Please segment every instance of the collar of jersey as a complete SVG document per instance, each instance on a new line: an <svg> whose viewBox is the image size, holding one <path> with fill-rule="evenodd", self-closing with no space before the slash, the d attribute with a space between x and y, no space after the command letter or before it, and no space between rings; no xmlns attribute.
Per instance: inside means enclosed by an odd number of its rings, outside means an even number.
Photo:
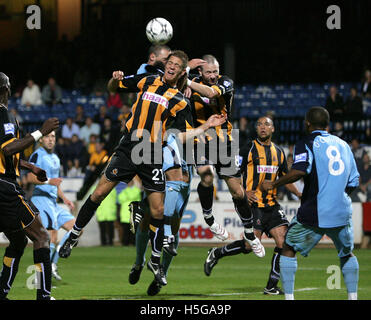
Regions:
<svg viewBox="0 0 371 320"><path fill-rule="evenodd" d="M327 131L323 130L315 130L311 132L312 134L315 133L320 133L322 135L329 135L329 133Z"/></svg>

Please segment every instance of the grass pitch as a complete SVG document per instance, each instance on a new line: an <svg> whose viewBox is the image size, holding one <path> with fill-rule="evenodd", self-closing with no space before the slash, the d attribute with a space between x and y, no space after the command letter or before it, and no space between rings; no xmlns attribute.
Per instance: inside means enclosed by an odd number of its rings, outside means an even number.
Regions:
<svg viewBox="0 0 371 320"><path fill-rule="evenodd" d="M252 254L222 258L214 268L210 277L204 276L203 265L209 247L192 247L184 246L180 247L178 256L174 258L168 274L168 283L157 296L149 297L146 293L148 286L153 279L152 273L144 267L140 281L135 285L129 285L128 280L128 275L135 258L135 247L104 247L74 248L69 259L59 259L59 272L63 279L62 281L53 280L52 296L59 300L237 300L283 300L284 296L267 296L262 293L267 281L270 270L270 264L273 248L266 248L266 258L260 259ZM295 295L296 300L336 300L347 299L346 289L341 275L340 289L336 288L334 269L339 265L336 250L329 248L315 248L306 259L298 255L298 270L296 274ZM36 291L27 288L27 283L31 274L27 272L27 268L33 264L32 255L32 247L27 247L21 261L18 274L8 298L12 300L35 300ZM371 300L371 250L354 250L360 265L360 276L358 296L360 300ZM5 248L0 248L0 254L3 255ZM333 285L335 289L329 289L328 284ZM149 255L148 249L147 260Z"/></svg>

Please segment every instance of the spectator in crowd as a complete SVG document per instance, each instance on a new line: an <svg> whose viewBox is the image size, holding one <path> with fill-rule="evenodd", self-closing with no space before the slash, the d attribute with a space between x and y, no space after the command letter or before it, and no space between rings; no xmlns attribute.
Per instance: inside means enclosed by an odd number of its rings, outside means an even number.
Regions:
<svg viewBox="0 0 371 320"><path fill-rule="evenodd" d="M116 147L118 141L119 135L119 129L116 127L112 125L112 121L110 117L106 117L101 128L100 136L100 140L105 143L105 149L107 150L108 154L112 154L113 149Z"/></svg>
<svg viewBox="0 0 371 320"><path fill-rule="evenodd" d="M367 128L366 129L365 134L364 143L368 145L371 145L371 128L369 127Z"/></svg>
<svg viewBox="0 0 371 320"><path fill-rule="evenodd" d="M120 192L118 196L118 202L120 205L120 221L122 228L123 232L122 241L122 245L127 246L131 244L134 245L135 243L135 236L130 230L130 217L129 204L133 201L141 201L141 192L140 188L135 185L133 180L128 183L127 187Z"/></svg>
<svg viewBox="0 0 371 320"><path fill-rule="evenodd" d="M96 142L96 146L95 149L96 149L90 156L89 163L86 169L85 173L85 177L84 181L88 181L90 177L98 167L104 164L108 161L107 151L104 148L104 143L102 142Z"/></svg>
<svg viewBox="0 0 371 320"><path fill-rule="evenodd" d="M28 107L34 106L42 104L41 95L40 89L38 85L34 83L35 82L31 79L27 81L27 85L24 89L22 93L21 101L21 105L24 105Z"/></svg>
<svg viewBox="0 0 371 320"><path fill-rule="evenodd" d="M68 159L68 165L69 171L66 176L72 177L81 176L82 172L82 167L85 167L86 163L86 150L84 146L82 141L80 140L78 135L74 134L72 137L71 141L68 145L67 147Z"/></svg>
<svg viewBox="0 0 371 320"><path fill-rule="evenodd" d="M333 129L332 134L337 136L342 139L344 139L344 127L342 122L338 121L336 123L335 121L334 127L334 131Z"/></svg>
<svg viewBox="0 0 371 320"><path fill-rule="evenodd" d="M360 178L359 179L359 188L362 193L366 195L366 201L370 201L371 189L371 173L370 158L367 152L363 155L362 159L362 163L359 169Z"/></svg>
<svg viewBox="0 0 371 320"><path fill-rule="evenodd" d="M344 112L347 119L349 119L357 121L361 119L363 115L363 108L362 99L358 94L357 89L353 86L350 90L350 95L347 100L345 105L345 109Z"/></svg>
<svg viewBox="0 0 371 320"><path fill-rule="evenodd" d="M101 245L104 246L113 246L114 234L114 222L117 218L117 195L116 188L113 188L106 198L102 201L101 205L97 208L96 213L97 220L99 225Z"/></svg>
<svg viewBox="0 0 371 320"><path fill-rule="evenodd" d="M99 136L101 131L101 128L99 124L93 122L93 120L91 117L87 117L85 121L85 125L80 129L80 136L79 134L80 139L84 142L85 145L89 144L90 138L91 135L95 135Z"/></svg>
<svg viewBox="0 0 371 320"><path fill-rule="evenodd" d="M54 153L55 152L59 158L61 162L61 168L62 172L60 173L62 177L63 176L67 176L68 168L68 157L69 159L68 150L68 141L66 141L63 137L59 137L56 144Z"/></svg>
<svg viewBox="0 0 371 320"><path fill-rule="evenodd" d="M105 105L101 105L99 109L99 112L94 116L93 121L94 122L99 124L102 125L105 119L105 118L109 116L107 108Z"/></svg>
<svg viewBox="0 0 371 320"><path fill-rule="evenodd" d="M361 89L362 95L364 98L371 98L371 70L366 70L365 73L365 75L361 85Z"/></svg>
<svg viewBox="0 0 371 320"><path fill-rule="evenodd" d="M66 139L72 139L73 134L74 135L77 135L79 138L80 133L80 129L79 127L74 121L71 117L70 117L66 119L66 123L63 125L62 130L62 137Z"/></svg>
<svg viewBox="0 0 371 320"><path fill-rule="evenodd" d="M84 107L81 105L77 105L75 111L75 116L74 120L77 125L79 125L80 129L85 123L85 116Z"/></svg>
<svg viewBox="0 0 371 320"><path fill-rule="evenodd" d="M62 90L60 86L58 85L53 77L48 78L48 84L43 87L42 94L42 101L46 104L51 106L56 104L60 104L62 101Z"/></svg>
<svg viewBox="0 0 371 320"><path fill-rule="evenodd" d="M359 170L361 166L363 157L367 152L366 151L360 144L358 140L359 139L353 138L351 142L351 149L352 151L357 165L357 169Z"/></svg>
<svg viewBox="0 0 371 320"><path fill-rule="evenodd" d="M95 134L91 134L89 138L89 142L87 146L87 150L90 160L90 156L96 151L96 144L98 141L98 136Z"/></svg>
<svg viewBox="0 0 371 320"><path fill-rule="evenodd" d="M24 121L23 119L15 108L10 108L9 110L10 112L18 122L20 127L21 132L22 130L22 125Z"/></svg>
<svg viewBox="0 0 371 320"><path fill-rule="evenodd" d="M107 101L107 107L110 108L114 108L121 109L121 108L123 104L120 94L117 92L109 92L109 95Z"/></svg>
<svg viewBox="0 0 371 320"><path fill-rule="evenodd" d="M125 122L128 118L131 112L131 109L129 105L125 104L123 104L120 110L120 115L119 113L118 120L120 121L125 120Z"/></svg>
<svg viewBox="0 0 371 320"><path fill-rule="evenodd" d="M325 108L326 108L330 115L330 118L334 121L338 120L342 120L342 118L344 110L344 102L342 96L339 94L336 86L331 86L329 90L329 95L326 100Z"/></svg>

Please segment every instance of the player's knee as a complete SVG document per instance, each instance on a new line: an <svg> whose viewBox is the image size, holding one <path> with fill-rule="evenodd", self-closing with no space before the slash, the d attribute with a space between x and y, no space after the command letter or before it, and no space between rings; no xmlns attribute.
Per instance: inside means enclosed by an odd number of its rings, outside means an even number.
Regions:
<svg viewBox="0 0 371 320"><path fill-rule="evenodd" d="M153 206L151 209L151 214L153 218L158 219L162 219L164 215L164 207L161 203L161 205Z"/></svg>
<svg viewBox="0 0 371 320"><path fill-rule="evenodd" d="M232 189L231 187L230 191L232 198L237 200L241 200L245 197L245 193L243 189L239 187L238 188L234 188Z"/></svg>
<svg viewBox="0 0 371 320"><path fill-rule="evenodd" d="M49 247L50 243L50 236L46 229L39 229L38 233L36 234L34 243L36 242L39 247Z"/></svg>

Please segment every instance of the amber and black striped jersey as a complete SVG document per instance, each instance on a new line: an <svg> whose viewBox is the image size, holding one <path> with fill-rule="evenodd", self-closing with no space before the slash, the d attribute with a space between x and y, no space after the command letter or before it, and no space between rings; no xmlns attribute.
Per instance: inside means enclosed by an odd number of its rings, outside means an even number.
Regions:
<svg viewBox="0 0 371 320"><path fill-rule="evenodd" d="M131 92L138 92L136 100L132 107L131 115L127 119L125 131L123 138L119 144L134 144L145 137L144 131L148 132L150 143L156 143L159 138L162 143L169 118L177 116L177 113L186 107L187 103L183 95L177 88L169 86L159 75L142 74L125 77L119 84L118 91ZM135 134L135 140L132 134Z"/></svg>
<svg viewBox="0 0 371 320"><path fill-rule="evenodd" d="M243 182L244 188L248 191L255 190L258 201L257 206L261 208L273 206L277 204L277 189L270 190L267 192L262 192L258 186L265 180L274 181L288 172L286 158L283 150L272 142L270 145L264 145L256 139L246 145L243 150L240 151L242 158L241 170L243 174Z"/></svg>
<svg viewBox="0 0 371 320"><path fill-rule="evenodd" d="M196 127L202 125L212 114L220 114L227 115L227 121L222 125L215 128L218 137L224 142L224 136L226 133L228 141L232 141L231 133L232 129L231 119L233 95L234 90L233 81L226 76L222 76L220 75L217 84L210 86L221 94L216 98L211 99L202 96L197 92L193 91L191 97L192 111ZM202 82L202 77L198 76L191 80L198 83L206 85L206 84ZM212 139L209 135L208 140Z"/></svg>
<svg viewBox="0 0 371 320"><path fill-rule="evenodd" d="M15 140L19 138L20 131L18 122L13 115L9 113L7 108L0 106L0 176L10 178L15 180L20 174L19 168L19 164L20 154L18 153L14 155L10 156L5 156L3 150L4 147Z"/></svg>

